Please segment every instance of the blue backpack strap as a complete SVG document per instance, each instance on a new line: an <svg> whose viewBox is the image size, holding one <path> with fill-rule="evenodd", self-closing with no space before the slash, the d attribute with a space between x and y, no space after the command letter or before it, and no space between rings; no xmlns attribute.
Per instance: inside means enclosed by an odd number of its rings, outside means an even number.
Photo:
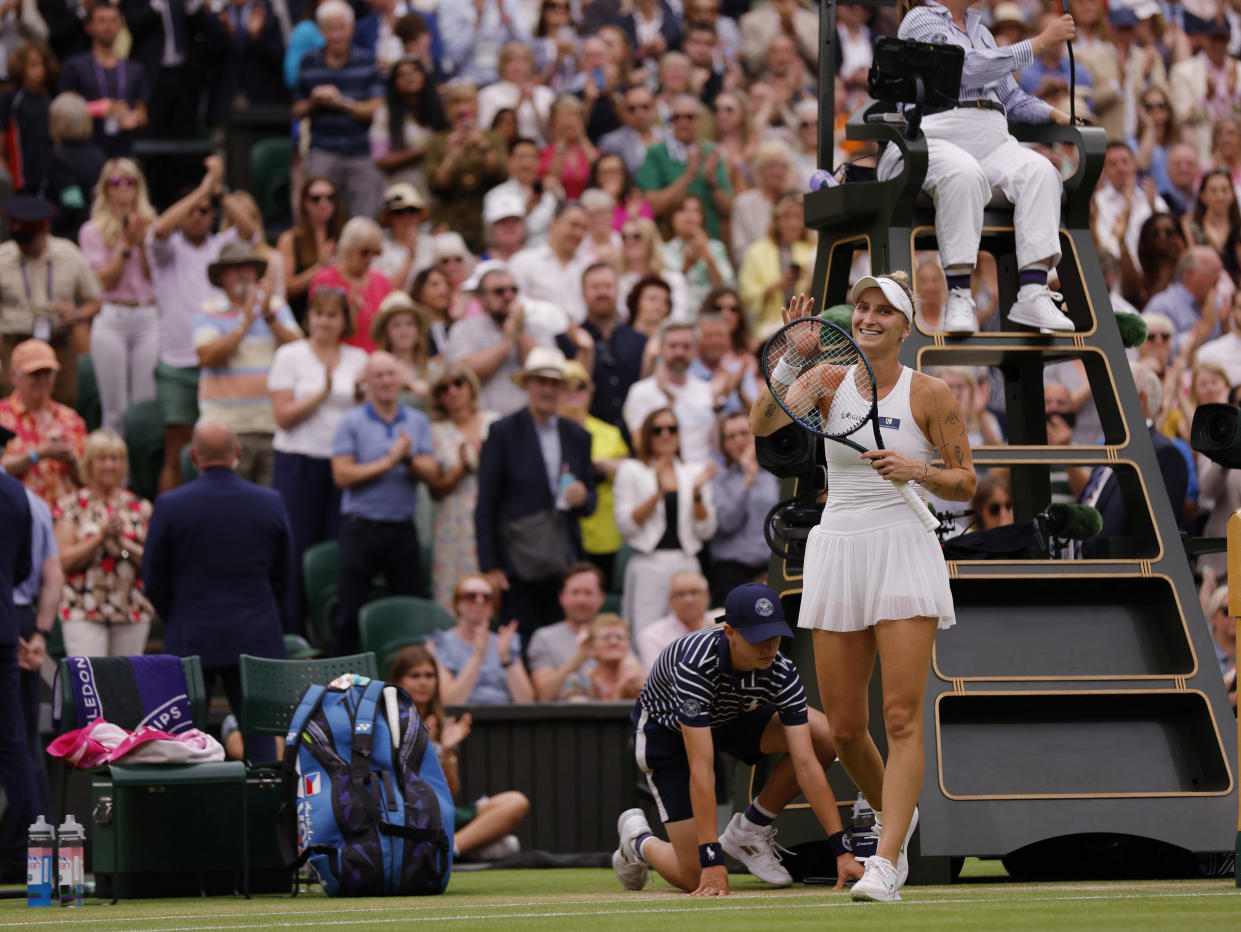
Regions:
<svg viewBox="0 0 1241 932"><path fill-rule="evenodd" d="M360 788L369 777L371 770L371 760L377 711L384 683L378 680L371 680L365 687L359 700L354 721L350 766L351 781Z"/></svg>
<svg viewBox="0 0 1241 932"><path fill-rule="evenodd" d="M318 710L325 692L325 687L321 685L311 685L306 689L290 721L282 763L282 776L281 799L276 821L278 850L287 868L292 869L301 866L312 853L310 849L298 854L294 840L280 829L296 806L298 777L296 762L300 747L301 732L308 720Z"/></svg>

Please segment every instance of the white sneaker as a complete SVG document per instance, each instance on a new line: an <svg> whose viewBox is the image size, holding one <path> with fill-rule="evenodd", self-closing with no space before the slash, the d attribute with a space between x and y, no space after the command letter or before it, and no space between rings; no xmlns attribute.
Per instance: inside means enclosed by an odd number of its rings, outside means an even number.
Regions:
<svg viewBox="0 0 1241 932"><path fill-rule="evenodd" d="M950 335L959 336L971 335L977 330L976 306L972 295L968 289L962 288L954 288L949 291L944 312L942 329Z"/></svg>
<svg viewBox="0 0 1241 932"><path fill-rule="evenodd" d="M1075 331L1075 326L1072 320L1060 310L1056 303L1063 301L1062 294L1050 291L1046 286L1027 286L1022 288L1008 315L1010 321L1032 327L1054 331Z"/></svg>
<svg viewBox="0 0 1241 932"><path fill-rule="evenodd" d="M516 835L508 834L492 842L473 850L468 853L472 858L483 861L499 861L516 854L520 851L520 843Z"/></svg>
<svg viewBox="0 0 1241 932"><path fill-rule="evenodd" d="M633 808L622 813L618 819L618 831L620 846L612 855L612 863L615 874L626 889L633 890L640 890L646 885L649 875L648 865L639 856L635 843L642 834L650 833L650 828L644 813L640 808Z"/></svg>
<svg viewBox="0 0 1241 932"><path fill-rule="evenodd" d="M778 886L791 886L794 880L781 863L779 851L784 850L774 842L776 830L774 825L758 828L751 828L743 822L743 813L738 813L733 816L720 839L720 843L726 853L741 862L751 874L766 883Z"/></svg>
<svg viewBox="0 0 1241 932"><path fill-rule="evenodd" d="M896 868L888 860L877 855L874 855L866 859L864 876L853 885L850 895L854 901L901 902Z"/></svg>

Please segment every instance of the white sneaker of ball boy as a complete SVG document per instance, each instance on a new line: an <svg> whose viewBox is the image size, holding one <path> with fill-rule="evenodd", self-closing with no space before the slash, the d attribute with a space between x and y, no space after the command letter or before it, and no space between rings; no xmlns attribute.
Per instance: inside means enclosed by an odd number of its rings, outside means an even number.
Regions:
<svg viewBox="0 0 1241 932"><path fill-rule="evenodd" d="M918 809L915 807L910 825L903 840L895 867L888 859L875 855L866 858L865 874L851 889L851 898L856 901L891 902L901 902L899 892L907 880L909 871L908 856L908 846L919 819ZM876 819L876 831L882 839L882 822Z"/></svg>
<svg viewBox="0 0 1241 932"><path fill-rule="evenodd" d="M673 642L660 654L633 710L635 758L646 779L668 839L656 838L641 808L626 810L618 819L619 846L612 856L614 871L625 889L642 890L652 868L669 883L695 896L727 895L731 889L725 855L735 857L760 881L779 886L792 885L793 878L781 862L774 821L786 805L802 792L821 825L837 862L838 888L864 874L853 854L825 773L836 755L824 714L808 708L796 666L779 651L781 638L793 636L776 593L764 584L750 583L735 588L726 598L723 624L702 629ZM717 836L714 759L718 749L751 765L770 755L778 757L764 786L745 811L734 815L723 833Z"/></svg>

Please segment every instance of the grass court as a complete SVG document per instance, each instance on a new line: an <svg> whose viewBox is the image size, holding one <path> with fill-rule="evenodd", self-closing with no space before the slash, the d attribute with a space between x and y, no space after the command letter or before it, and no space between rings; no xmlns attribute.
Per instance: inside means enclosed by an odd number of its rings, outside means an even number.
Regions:
<svg viewBox="0 0 1241 932"><path fill-rule="evenodd" d="M968 861L957 885L906 887L902 904L854 904L844 891L798 885L782 890L769 888L748 875L731 875L732 897L694 900L657 880L639 893L623 891L610 871L589 869L495 870L455 873L446 896L425 898L328 899L317 891L294 898L264 895L250 901L229 897L121 901L116 907L90 900L80 909L27 909L23 900L0 900L0 932L32 927L79 932L138 930L157 932L213 932L219 930L313 929L388 930L419 927L500 930L613 930L699 928L719 932L764 929L832 929L877 928L923 932L981 930L1039 930L1083 928L1093 930L1164 929L1193 932L1241 929L1241 892L1232 879L1218 880L1019 884L1008 882L997 862Z"/></svg>

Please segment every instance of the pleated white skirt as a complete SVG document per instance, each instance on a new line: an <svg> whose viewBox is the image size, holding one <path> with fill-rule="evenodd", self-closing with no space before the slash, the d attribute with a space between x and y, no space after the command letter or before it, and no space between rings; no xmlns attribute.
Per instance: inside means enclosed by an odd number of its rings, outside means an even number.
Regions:
<svg viewBox="0 0 1241 932"><path fill-rule="evenodd" d="M798 621L799 627L842 632L863 630L879 621L921 617L937 618L940 630L955 625L955 613L944 556L935 537L927 533L918 523L902 522L866 531L829 529L819 525L810 531L804 565L802 598Z"/></svg>

